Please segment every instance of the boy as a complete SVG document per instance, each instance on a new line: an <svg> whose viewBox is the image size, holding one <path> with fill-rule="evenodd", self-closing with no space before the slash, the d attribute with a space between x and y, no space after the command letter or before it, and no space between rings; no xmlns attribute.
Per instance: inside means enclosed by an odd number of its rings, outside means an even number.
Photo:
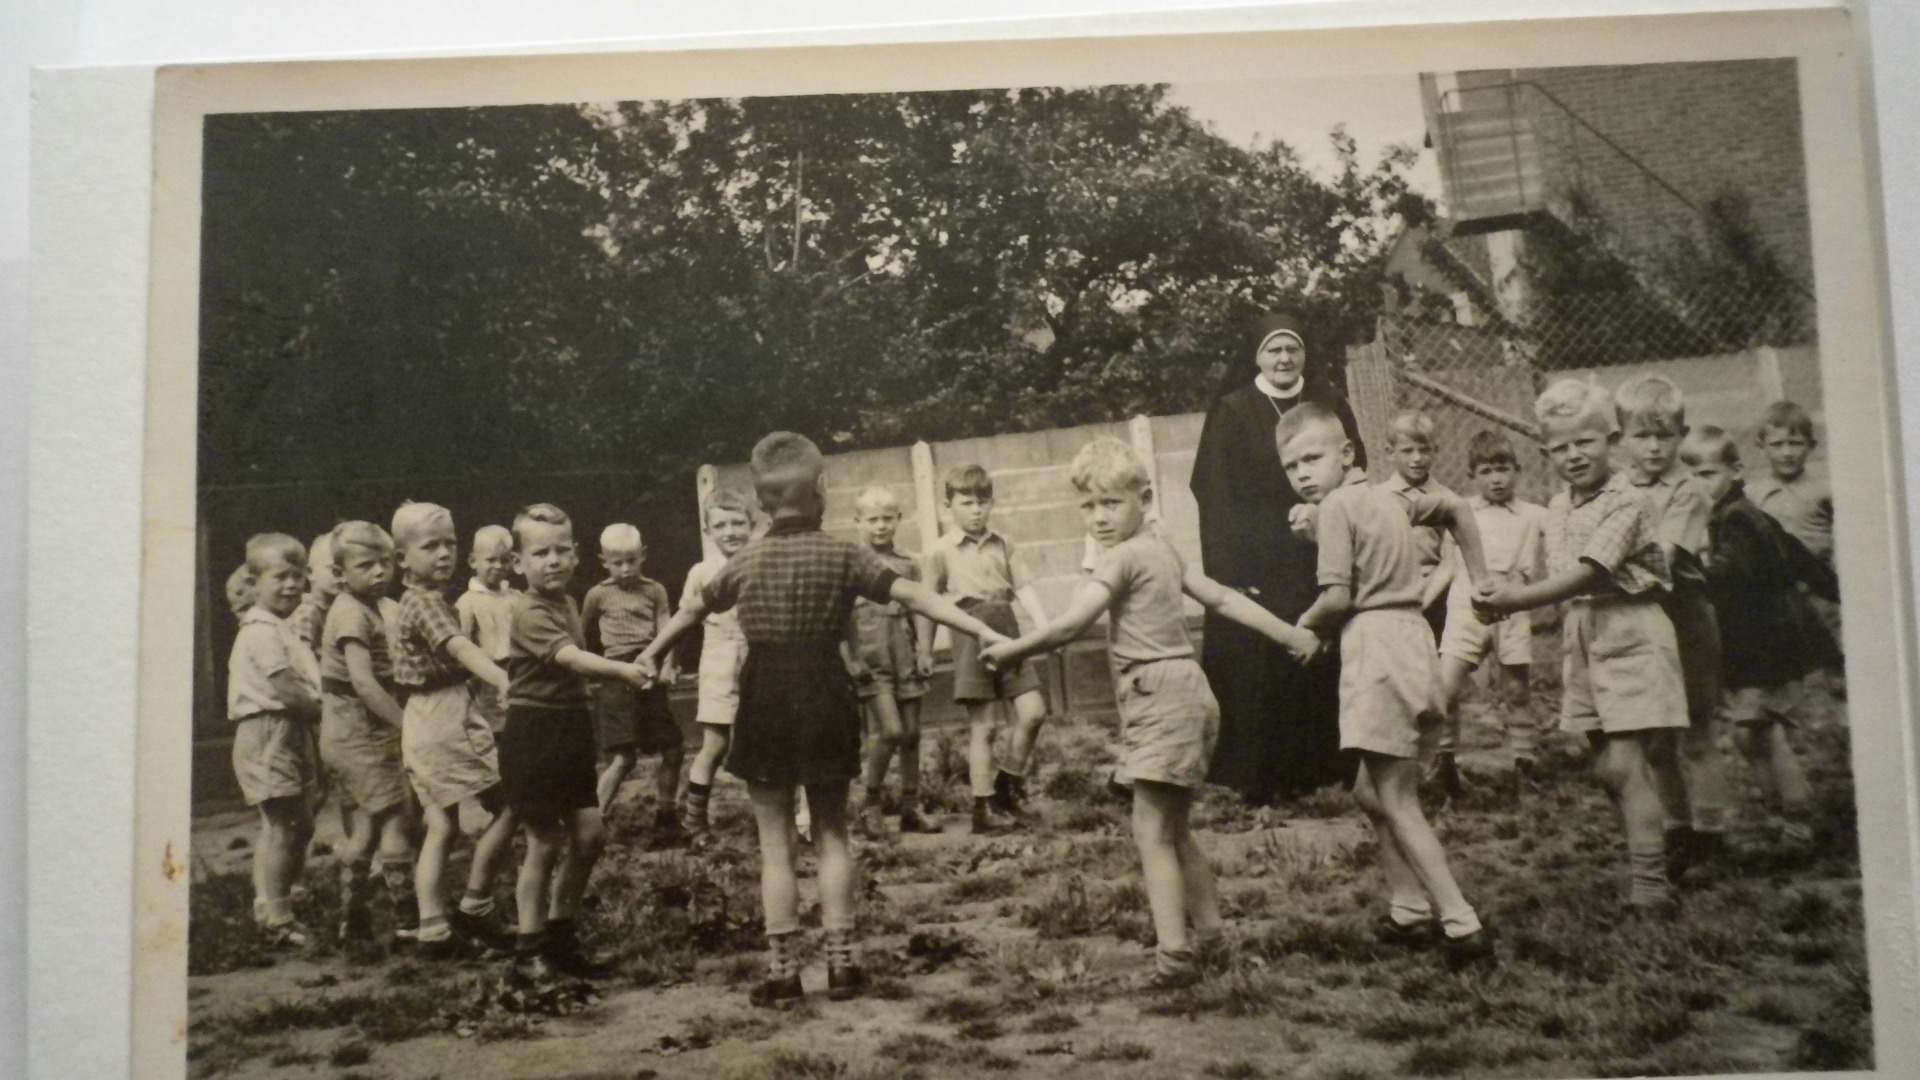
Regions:
<svg viewBox="0 0 1920 1080"><path fill-rule="evenodd" d="M309 550L307 592L289 620L300 637L317 656L320 652L326 618L340 590L340 582L334 569L330 533L315 538Z"/></svg>
<svg viewBox="0 0 1920 1080"><path fill-rule="evenodd" d="M1614 396L1623 452L1629 466L1622 478L1647 500L1647 509L1671 575L1672 589L1664 596L1665 610L1674 626L1687 696L1689 728L1677 734L1680 768L1658 774L1671 787L1662 799L1674 816L1666 824L1668 876L1676 883L1693 863L1712 868L1725 864L1725 833L1730 793L1714 731L1720 703L1721 637L1714 607L1707 597L1700 556L1707 543L1710 502L1675 455L1687 431L1684 398L1676 385L1661 376L1646 376L1623 383Z"/></svg>
<svg viewBox="0 0 1920 1080"><path fill-rule="evenodd" d="M1569 602L1564 620L1562 729L1585 734L1595 752L1597 770L1617 806L1627 844L1630 876L1629 903L1633 910L1656 916L1676 909L1666 867L1664 830L1669 817L1662 795L1673 788L1656 777L1659 771L1675 769L1672 732L1688 728L1687 700L1674 629L1660 598L1672 581L1646 500L1629 486L1613 483L1610 456L1621 437L1610 394L1599 386L1567 378L1550 386L1535 403L1547 457L1568 490L1553 497L1544 527L1548 576L1538 583L1501 585L1474 600L1475 611L1490 619L1554 603Z"/></svg>
<svg viewBox="0 0 1920 1080"><path fill-rule="evenodd" d="M1390 419L1388 431L1388 455L1395 471L1381 486L1409 501L1425 492L1453 496L1447 487L1431 478L1431 468L1437 453L1434 421L1420 410L1404 410ZM1422 525L1412 529L1420 579L1419 606L1436 647L1443 636L1451 575L1443 560L1444 540L1440 529ZM1432 775L1448 798L1460 798L1463 792L1453 745L1442 745L1432 760Z"/></svg>
<svg viewBox="0 0 1920 1080"><path fill-rule="evenodd" d="M684 821L696 845L704 845L710 832L709 803L716 771L728 752L732 727L740 698L739 678L746 655L746 643L739 626L737 611L711 612L705 617L698 670L696 721L703 740L689 767L685 797ZM695 565L687 575L680 605L686 607L752 537L753 517L747 498L736 490L718 489L709 494L703 509L703 529L713 542L717 557Z"/></svg>
<svg viewBox="0 0 1920 1080"><path fill-rule="evenodd" d="M1505 732L1508 746L1513 753L1516 791L1531 777L1538 733L1529 705L1532 626L1525 614L1490 625L1478 621L1471 609L1472 592L1465 576L1456 572L1457 548L1448 547L1450 585L1447 600L1447 615L1439 649L1439 700L1444 716L1437 738L1437 753L1451 757L1457 749L1460 727L1458 700L1468 674L1492 658L1506 696ZM1546 508L1514 497L1519 462L1506 436L1491 429L1478 432L1468 444L1468 466L1479 492L1468 500L1482 539L1483 554L1490 579L1497 583L1531 581L1540 578L1541 530Z"/></svg>
<svg viewBox="0 0 1920 1080"><path fill-rule="evenodd" d="M920 711L933 665L931 649L932 623L923 618L913 618L898 603L877 604L857 598L853 610L855 679L874 731L865 780L865 812L869 834L884 833L882 802L885 777L892 759L897 755L900 763L899 825L902 833L930 831L919 812ZM919 564L893 547L902 514L898 499L888 487L871 484L855 497L855 513L861 539L881 563L905 580L920 580Z"/></svg>
<svg viewBox="0 0 1920 1080"><path fill-rule="evenodd" d="M1109 652L1120 712L1120 761L1114 779L1131 790L1133 828L1157 939L1155 964L1146 988L1169 989L1190 985L1201 976L1201 957L1217 957L1223 950L1221 915L1212 870L1189 829L1192 802L1207 773L1218 732L1219 709L1189 638L1182 594L1275 640L1304 664L1321 645L1313 633L1290 626L1243 595L1223 587L1183 561L1170 544L1144 525L1153 494L1147 470L1130 446L1108 437L1089 442L1073 459L1070 475L1088 533L1101 549L1065 612L1019 639L985 648L982 658L991 668L1070 643L1103 613L1110 613Z"/></svg>
<svg viewBox="0 0 1920 1080"><path fill-rule="evenodd" d="M989 834L1005 827L1004 815L1016 814L1025 798L1024 777L1047 709L1038 674L1029 664L1015 664L999 672L989 671L979 660L980 641L957 636L951 640L955 702L964 705L969 721L968 769L973 802L971 827L975 834ZM1018 595L1036 626L1046 620L1016 568L1013 544L988 526L994 499L992 477L979 465L967 465L950 470L944 481L945 502L954 526L927 555L929 586L1002 636L1019 633L1012 604ZM996 715L1005 701L1011 701L1016 717L1002 768L995 772L992 747Z"/></svg>
<svg viewBox="0 0 1920 1080"><path fill-rule="evenodd" d="M1378 838L1382 865L1391 894L1381 936L1389 942L1420 946L1438 941L1449 966L1493 959L1493 940L1455 881L1440 843L1425 816L1418 797L1420 725L1435 713L1434 644L1422 611L1421 548L1412 531L1423 524L1446 527L1459 547L1469 578L1477 589L1487 580L1477 524L1465 501L1450 492L1393 490L1384 485L1345 482L1355 453L1338 416L1326 406L1308 401L1289 411L1276 427L1275 440L1288 481L1305 502L1316 506L1319 595L1298 621L1301 626L1324 636L1338 630L1341 661L1339 720L1342 749L1358 757L1353 793Z"/></svg>
<svg viewBox="0 0 1920 1080"><path fill-rule="evenodd" d="M669 688L675 677L671 657L655 686L640 691L617 679L594 686L596 731L600 752L609 761L597 784L600 811L606 814L639 756L659 755L654 830L670 840L681 832L677 810L679 775L683 759L683 737L670 709ZM607 525L600 537L601 561L609 576L588 591L582 609L587 651L624 664L639 654L672 614L670 598L663 584L642 575L646 549L639 529L629 524Z"/></svg>
<svg viewBox="0 0 1920 1080"><path fill-rule="evenodd" d="M244 562L234 570L225 581L224 593L229 609L236 618L244 616L247 611L254 606L256 586L254 570Z"/></svg>
<svg viewBox="0 0 1920 1080"><path fill-rule="evenodd" d="M515 952L520 971L538 980L557 974L585 978L605 977L609 970L582 952L576 923L586 884L606 841L596 784L595 720L589 708L587 678L618 679L643 690L650 681L634 664L611 661L586 649L586 636L579 608L566 590L579 563L571 519L552 504L535 504L519 512L513 523L517 567L529 589L515 609L508 662L507 718L498 740L498 758L507 811L520 823L527 841L516 883L517 933Z"/></svg>
<svg viewBox="0 0 1920 1080"><path fill-rule="evenodd" d="M854 597L901 602L909 610L991 643L1002 639L996 631L918 583L901 578L862 546L828 536L819 529L824 500L824 457L811 441L795 433L775 432L758 442L749 460L758 500L772 521L766 534L746 544L672 619L636 661L651 674L663 654L709 612L736 609L748 647L728 769L748 783L760 848L764 917L770 952L769 974L749 995L754 1004L772 1005L802 997L802 990L791 944L799 929L793 822L794 788L804 785L811 810L831 1000L857 997L865 978L853 955L855 869L848 843L846 812L849 783L860 774L860 714L841 651Z"/></svg>
<svg viewBox="0 0 1920 1080"><path fill-rule="evenodd" d="M521 594L507 580L513 561L514 536L505 527L489 524L476 531L468 562L473 574L466 589L455 602L461 635L479 646L489 660L502 668L510 650L513 609ZM475 704L496 734L505 722L505 695L482 683L475 687Z"/></svg>
<svg viewBox="0 0 1920 1080"><path fill-rule="evenodd" d="M494 907L491 887L498 860L509 850L515 823L502 802L493 731L476 706L483 685L500 694L506 690L506 674L460 631L457 615L440 591L453 577L457 543L452 513L434 504L404 503L393 516L392 533L398 547L405 589L396 617L394 679L406 691L402 729L402 758L423 811L426 829L413 881L421 920L416 942L431 957L453 957L459 940L503 949L506 944L487 924ZM450 912L443 882L462 803L475 800L490 819L477 833L464 897Z"/></svg>
<svg viewBox="0 0 1920 1080"><path fill-rule="evenodd" d="M232 756L237 781L248 804L259 809L262 834L253 856L254 916L269 946L299 948L311 943L311 933L294 919L290 897L292 885L300 877L313 828L310 799L320 786L314 724L319 714L319 672L313 656L285 619L299 603L305 576L305 550L297 540L282 534L261 534L248 540L246 568L251 575L252 605L242 613L229 664L228 717L236 725Z"/></svg>
<svg viewBox="0 0 1920 1080"><path fill-rule="evenodd" d="M330 774L358 809L341 863L339 939L355 943L371 938L370 863L378 846L381 877L393 907L396 939L414 936L418 916L412 884L413 853L409 832L409 796L403 771L401 742L402 712L393 678L390 632L394 602L384 596L392 574L393 544L385 530L367 521L349 521L334 528L330 541L334 567L344 589L330 606L322 635L320 751Z"/></svg>
<svg viewBox="0 0 1920 1080"><path fill-rule="evenodd" d="M1810 415L1798 403L1782 400L1768 406L1761 417L1757 439L1768 460L1769 475L1753 485L1749 500L1780 522L1782 526L1816 556L1831 565L1833 554L1833 509L1831 492L1827 482L1807 473L1805 463L1818 444Z"/></svg>
<svg viewBox="0 0 1920 1080"><path fill-rule="evenodd" d="M1739 453L1733 441L1718 427L1704 427L1692 433L1680 447L1680 456L1712 501L1711 542L1702 554L1706 586L1724 617L1720 623L1727 715L1734 722L1739 749L1772 782L1784 821L1780 836L1789 846L1805 849L1814 839L1808 820L1813 795L1787 736L1786 699L1794 681L1813 672L1836 655L1836 647L1799 587L1804 581L1818 596L1837 597L1837 581L1828 566L1744 496Z"/></svg>

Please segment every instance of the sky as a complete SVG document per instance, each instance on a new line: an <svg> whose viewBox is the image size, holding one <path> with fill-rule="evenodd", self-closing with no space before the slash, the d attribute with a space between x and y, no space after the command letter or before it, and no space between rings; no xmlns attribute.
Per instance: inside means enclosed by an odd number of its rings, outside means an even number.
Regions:
<svg viewBox="0 0 1920 1080"><path fill-rule="evenodd" d="M1426 132L1416 74L1318 79L1179 83L1169 88L1171 102L1187 107L1194 116L1209 122L1222 137L1246 147L1277 138L1291 146L1314 174L1329 179L1338 167L1327 136L1336 124L1344 123L1357 142L1361 167L1372 168L1388 145L1398 143L1420 148ZM1414 190L1437 199L1440 195L1439 175L1433 151L1425 150L1410 177Z"/></svg>

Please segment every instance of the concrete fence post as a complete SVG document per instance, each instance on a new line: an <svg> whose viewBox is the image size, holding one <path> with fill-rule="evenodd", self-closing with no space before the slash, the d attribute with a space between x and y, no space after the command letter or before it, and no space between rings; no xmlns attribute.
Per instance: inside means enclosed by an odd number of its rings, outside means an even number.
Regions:
<svg viewBox="0 0 1920 1080"><path fill-rule="evenodd" d="M1756 366L1756 384L1764 399L1760 405L1762 409L1775 402L1785 399L1784 381L1778 352L1772 346L1759 346L1754 351Z"/></svg>
<svg viewBox="0 0 1920 1080"><path fill-rule="evenodd" d="M1161 516L1161 500L1157 497L1162 488L1160 464L1156 454L1151 417L1143 415L1136 415L1129 419L1129 437L1133 448L1147 468L1151 484L1156 496L1148 511L1147 518L1151 521L1158 521Z"/></svg>
<svg viewBox="0 0 1920 1080"><path fill-rule="evenodd" d="M710 536L706 533L704 511L707 499L717 487L718 469L710 464L702 464L696 472L696 515L701 523L701 539L703 560L711 560L718 557L718 550Z"/></svg>
<svg viewBox="0 0 1920 1080"><path fill-rule="evenodd" d="M924 553L930 551L939 538L938 505L932 450L929 444L923 441L916 441L910 449L920 542L920 550Z"/></svg>

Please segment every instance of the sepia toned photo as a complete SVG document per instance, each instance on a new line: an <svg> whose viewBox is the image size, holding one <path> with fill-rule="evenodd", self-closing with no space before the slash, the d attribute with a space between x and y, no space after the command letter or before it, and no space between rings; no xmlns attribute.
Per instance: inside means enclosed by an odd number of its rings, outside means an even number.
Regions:
<svg viewBox="0 0 1920 1080"><path fill-rule="evenodd" d="M1132 77L997 80L1034 62L847 75L844 88L721 62L684 92L369 102L343 91L252 108L204 68L162 83L159 234L193 273L160 285L148 464L175 532L153 551L142 670L164 672L142 714L142 828L186 851L178 951L146 962L136 992L184 1022L184 1040L151 1052L191 1078L1552 1077L1870 1072L1886 1065L1874 990L1911 962L1909 882L1875 890L1862 844L1906 848L1905 820L1864 836L1855 772L1906 725L1886 488L1860 465L1883 420L1876 322L1833 310L1833 278L1877 298L1873 266L1837 262L1822 231L1859 216L1860 187L1811 132L1854 107L1832 65L1766 47L1800 23L1754 24L1753 46L1644 58L1654 18L1574 64L1538 39L1396 50L1394 69L1259 71L1245 42L1225 62L1060 66ZM1872 945L1867 928L1889 898L1907 908Z"/></svg>

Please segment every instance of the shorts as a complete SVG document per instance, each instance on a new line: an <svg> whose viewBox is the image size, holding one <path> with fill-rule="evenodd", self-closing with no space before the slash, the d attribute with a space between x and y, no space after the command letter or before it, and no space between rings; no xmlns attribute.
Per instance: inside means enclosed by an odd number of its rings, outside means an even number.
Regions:
<svg viewBox="0 0 1920 1080"><path fill-rule="evenodd" d="M499 775L494 732L475 704L483 691L490 695L493 689L465 682L411 694L403 710L402 761L422 806L450 808L499 784Z"/></svg>
<svg viewBox="0 0 1920 1080"><path fill-rule="evenodd" d="M622 680L601 680L593 687L593 711L596 741L601 754L631 753L640 756L664 754L684 746L684 739L671 709L669 688L661 683L643 691Z"/></svg>
<svg viewBox="0 0 1920 1080"><path fill-rule="evenodd" d="M1532 622L1528 612L1517 613L1492 624L1481 623L1469 607L1450 607L1439 645L1439 655L1463 661L1470 668L1477 668L1491 656L1502 666L1529 666L1532 662Z"/></svg>
<svg viewBox="0 0 1920 1080"><path fill-rule="evenodd" d="M1193 658L1183 657L1138 663L1116 673L1116 694L1120 723L1120 750L1114 778L1122 784L1148 780L1196 790L1204 784L1219 737L1220 717L1219 705L1199 664Z"/></svg>
<svg viewBox="0 0 1920 1080"><path fill-rule="evenodd" d="M1674 628L1658 600L1650 598L1612 597L1603 599L1579 599L1568 604L1564 624L1562 729L1567 731L1615 733L1689 726L1685 685Z"/></svg>
<svg viewBox="0 0 1920 1080"><path fill-rule="evenodd" d="M1420 608L1407 607L1360 611L1347 622L1340 634L1339 728L1341 749L1371 752L1401 758L1418 756L1421 721L1435 714L1435 651L1431 628Z"/></svg>
<svg viewBox="0 0 1920 1080"><path fill-rule="evenodd" d="M916 700L925 696L928 689L927 680L919 673L913 629L908 614L890 611L887 605L857 604L853 613L858 657L866 667L868 678L857 684L858 696L863 699L888 695L899 701Z"/></svg>
<svg viewBox="0 0 1920 1080"><path fill-rule="evenodd" d="M744 638L735 633L717 633L709 627L703 641L697 673L696 723L705 725L731 726L734 722L740 701L740 680L747 653L747 646Z"/></svg>
<svg viewBox="0 0 1920 1080"><path fill-rule="evenodd" d="M1702 590L1691 584L1677 584L1675 590L1664 598L1661 605L1674 629L1687 701L1687 710L1692 724L1710 729L1721 701L1722 652L1720 630L1714 607Z"/></svg>
<svg viewBox="0 0 1920 1080"><path fill-rule="evenodd" d="M235 775L247 805L255 806L272 799L310 797L320 789L319 759L314 724L284 714L262 714L238 721L235 727L232 756Z"/></svg>
<svg viewBox="0 0 1920 1080"><path fill-rule="evenodd" d="M360 809L370 814L383 814L404 806L410 798L402 762L401 731L374 716L359 696L323 689L321 695L321 718L318 736L320 758L330 776Z"/></svg>
<svg viewBox="0 0 1920 1080"><path fill-rule="evenodd" d="M953 687L954 700L959 703L1014 699L1026 693L1041 691L1039 673L1027 662L990 672L980 660L980 642L971 635L957 632L952 635ZM992 629L1010 637L1019 636L1018 623L1010 602L1002 600L987 601L964 601L959 606Z"/></svg>
<svg viewBox="0 0 1920 1080"><path fill-rule="evenodd" d="M852 781L861 775L861 717L858 702L836 640L791 642L757 642L750 645L741 681L741 698L726 766L728 772L750 784L787 788Z"/></svg>
<svg viewBox="0 0 1920 1080"><path fill-rule="evenodd" d="M587 709L509 705L506 724L499 736L499 766L505 804L522 821L540 828L563 823L575 812L598 806L596 760L593 717Z"/></svg>
<svg viewBox="0 0 1920 1080"><path fill-rule="evenodd" d="M1777 722L1790 723L1789 712L1792 696L1789 686L1773 687L1743 687L1726 689L1724 704L1727 719L1737 725L1764 725Z"/></svg>

